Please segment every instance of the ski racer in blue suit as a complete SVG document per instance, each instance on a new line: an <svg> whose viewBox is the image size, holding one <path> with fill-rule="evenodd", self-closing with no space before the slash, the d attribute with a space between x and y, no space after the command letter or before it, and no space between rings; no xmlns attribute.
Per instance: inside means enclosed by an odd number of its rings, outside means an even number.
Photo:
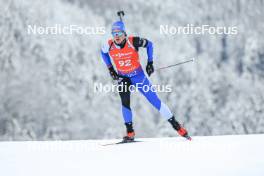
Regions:
<svg viewBox="0 0 264 176"><path fill-rule="evenodd" d="M181 136L191 139L188 135L187 130L180 125L166 104L161 101L157 95L156 91L152 87L151 83L145 74L139 61L139 56L138 51L140 47L146 48L148 58L148 62L146 67L146 71L149 76L154 73L153 58L153 46L152 42L144 38L137 37L133 36L127 36L124 23L121 21L116 21L112 26L112 34L113 38L108 40L107 44L104 45L101 50L101 55L105 64L108 68L111 76L114 80L118 80L119 88L119 94L121 98L122 106L122 113L125 124L127 131L126 137L124 136L123 140L128 141L133 141L135 136L135 132L133 128L133 124L132 111L130 107L130 98L131 92L129 88L132 85L136 85L137 88L147 99L160 113L172 126ZM116 69L113 66L112 61L114 62Z"/></svg>

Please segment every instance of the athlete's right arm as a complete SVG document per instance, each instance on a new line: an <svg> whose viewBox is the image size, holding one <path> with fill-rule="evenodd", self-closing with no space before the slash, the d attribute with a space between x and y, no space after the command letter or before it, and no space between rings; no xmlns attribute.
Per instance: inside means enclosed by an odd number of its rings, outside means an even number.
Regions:
<svg viewBox="0 0 264 176"><path fill-rule="evenodd" d="M106 44L102 47L101 51L101 55L104 62L108 68L113 67L113 65L112 65L110 57L108 51L109 53L109 46L110 45Z"/></svg>
<svg viewBox="0 0 264 176"><path fill-rule="evenodd" d="M119 78L119 77L112 64L108 51L109 51L109 47L108 45L104 45L101 50L101 55L103 59L103 60L108 68L109 70L109 72L111 76L114 80L118 80Z"/></svg>

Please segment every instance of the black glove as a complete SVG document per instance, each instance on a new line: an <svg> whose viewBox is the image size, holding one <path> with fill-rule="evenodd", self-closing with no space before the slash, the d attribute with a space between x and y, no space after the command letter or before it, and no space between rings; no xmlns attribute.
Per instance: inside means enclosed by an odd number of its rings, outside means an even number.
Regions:
<svg viewBox="0 0 264 176"><path fill-rule="evenodd" d="M153 72L154 74L154 70L153 61L152 61L148 62L148 63L146 67L146 71L149 77Z"/></svg>
<svg viewBox="0 0 264 176"><path fill-rule="evenodd" d="M117 73L113 67L109 67L109 72L111 76L113 79L114 80L118 80L119 78L118 74Z"/></svg>

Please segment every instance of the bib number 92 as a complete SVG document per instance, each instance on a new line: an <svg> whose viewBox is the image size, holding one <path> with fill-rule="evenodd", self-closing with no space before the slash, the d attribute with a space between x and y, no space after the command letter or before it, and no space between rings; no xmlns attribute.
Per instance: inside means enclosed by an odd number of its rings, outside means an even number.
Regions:
<svg viewBox="0 0 264 176"><path fill-rule="evenodd" d="M119 62L119 66L124 67L132 66L131 65L131 60L123 60L125 61L121 60Z"/></svg>

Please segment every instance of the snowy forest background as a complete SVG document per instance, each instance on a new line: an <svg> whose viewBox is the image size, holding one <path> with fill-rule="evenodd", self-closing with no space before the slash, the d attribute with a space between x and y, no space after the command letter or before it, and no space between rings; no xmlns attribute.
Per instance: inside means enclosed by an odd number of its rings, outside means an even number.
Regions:
<svg viewBox="0 0 264 176"><path fill-rule="evenodd" d="M153 83L164 85L168 84L172 85L173 91L169 93L159 93L160 97L173 111L179 121L184 123L191 135L212 135L235 134L264 133L264 46L264 0L232 0L228 1L206 0L156 0L152 1L136 0L106 0L102 1L78 0L0 0L0 140L50 140L115 138L122 137L125 131L121 114L120 99L117 93L93 93L93 86L95 82L107 84L112 84L110 76L100 56L100 47L110 36L110 27L112 22L117 20L116 11L122 9L126 12L125 21L128 33L150 39L154 44L154 64L156 68L176 63L182 61L186 58L195 57L197 61L192 63L154 73L150 78ZM138 137L159 137L176 136L175 132L151 105L138 93L133 93L131 105L134 111L135 127ZM51 26L56 24L67 25L73 24L85 26L106 26L106 35L27 35L27 25L35 25ZM161 35L159 29L160 24L166 24L174 26L184 26L188 24L219 26L238 26L238 35ZM142 48L140 54L144 69L147 58L145 52Z"/></svg>

